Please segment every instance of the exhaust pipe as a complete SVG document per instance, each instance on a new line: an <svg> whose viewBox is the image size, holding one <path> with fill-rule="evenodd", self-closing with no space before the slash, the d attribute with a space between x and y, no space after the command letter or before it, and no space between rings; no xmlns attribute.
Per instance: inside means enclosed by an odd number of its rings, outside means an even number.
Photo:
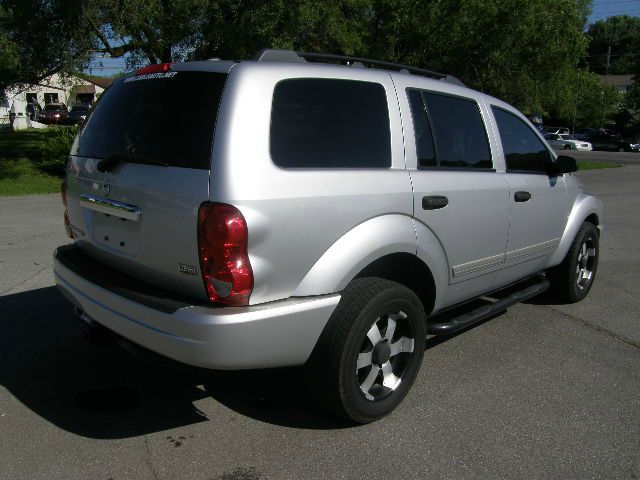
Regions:
<svg viewBox="0 0 640 480"><path fill-rule="evenodd" d="M85 324L83 335L84 340L88 343L101 346L110 346L114 345L118 342L119 338L117 334L96 322L92 319L83 311L79 308L75 306L74 311L75 315Z"/></svg>

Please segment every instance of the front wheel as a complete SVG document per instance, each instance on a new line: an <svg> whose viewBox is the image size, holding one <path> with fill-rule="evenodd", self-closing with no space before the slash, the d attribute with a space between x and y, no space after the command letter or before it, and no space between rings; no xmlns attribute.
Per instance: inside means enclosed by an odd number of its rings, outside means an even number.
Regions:
<svg viewBox="0 0 640 480"><path fill-rule="evenodd" d="M597 229L592 223L584 222L580 228L573 241L565 258L561 264L551 270L548 276L551 282L552 290L560 300L570 303L576 303L586 297L594 281L598 264L599 252L599 237Z"/></svg>
<svg viewBox="0 0 640 480"><path fill-rule="evenodd" d="M571 150L571 146L569 145L565 145L564 148L564 150Z"/></svg>
<svg viewBox="0 0 640 480"><path fill-rule="evenodd" d="M423 359L426 338L425 315L420 299L411 290L395 282L371 277L353 280L343 292L341 299L323 332L306 367L307 384L312 394L323 407L349 420L359 423L369 423L387 415L399 405L410 389L416 377Z"/></svg>

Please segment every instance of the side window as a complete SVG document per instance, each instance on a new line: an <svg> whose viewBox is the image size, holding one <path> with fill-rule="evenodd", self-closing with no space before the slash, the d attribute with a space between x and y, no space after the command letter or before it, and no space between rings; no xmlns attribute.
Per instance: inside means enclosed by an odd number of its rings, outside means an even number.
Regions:
<svg viewBox="0 0 640 480"><path fill-rule="evenodd" d="M391 166L391 148L389 116L385 90L381 84L360 81L325 79L290 79L279 82L275 88L272 105L270 139L270 152L275 165L286 168L386 168Z"/></svg>
<svg viewBox="0 0 640 480"><path fill-rule="evenodd" d="M550 158L550 154L543 143L525 122L513 114L492 105L492 110L496 119L501 139L507 166L507 170L519 171L547 172Z"/></svg>
<svg viewBox="0 0 640 480"><path fill-rule="evenodd" d="M419 167L433 167L437 166L431 129L421 93L417 90L408 90L408 98L410 105L413 120L416 148Z"/></svg>
<svg viewBox="0 0 640 480"><path fill-rule="evenodd" d="M493 167L487 136L477 103L473 100L423 91L413 90L407 90L413 118L419 167L472 168L489 169Z"/></svg>

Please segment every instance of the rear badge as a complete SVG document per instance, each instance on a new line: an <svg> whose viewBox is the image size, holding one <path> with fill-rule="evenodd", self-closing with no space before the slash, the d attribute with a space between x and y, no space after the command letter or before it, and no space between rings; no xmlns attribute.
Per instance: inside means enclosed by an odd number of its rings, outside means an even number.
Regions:
<svg viewBox="0 0 640 480"><path fill-rule="evenodd" d="M179 272L184 273L192 275L196 275L196 269L194 266L185 264L179 263Z"/></svg>

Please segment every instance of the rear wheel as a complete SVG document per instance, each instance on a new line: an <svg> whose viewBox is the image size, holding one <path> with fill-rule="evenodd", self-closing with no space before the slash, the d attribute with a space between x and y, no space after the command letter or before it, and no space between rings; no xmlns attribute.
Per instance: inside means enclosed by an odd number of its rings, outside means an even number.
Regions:
<svg viewBox="0 0 640 480"><path fill-rule="evenodd" d="M563 262L549 272L549 277L553 291L559 299L568 303L575 303L586 297L594 281L598 264L599 252L599 239L597 229L592 223L584 222L575 237Z"/></svg>
<svg viewBox="0 0 640 480"><path fill-rule="evenodd" d="M413 384L422 362L426 337L425 314L420 300L412 291L400 284L379 278L364 278L355 280L344 290L341 300L329 321L306 367L306 377L310 391L322 406L346 419L360 423L367 423L378 419L388 414L399 405Z"/></svg>

